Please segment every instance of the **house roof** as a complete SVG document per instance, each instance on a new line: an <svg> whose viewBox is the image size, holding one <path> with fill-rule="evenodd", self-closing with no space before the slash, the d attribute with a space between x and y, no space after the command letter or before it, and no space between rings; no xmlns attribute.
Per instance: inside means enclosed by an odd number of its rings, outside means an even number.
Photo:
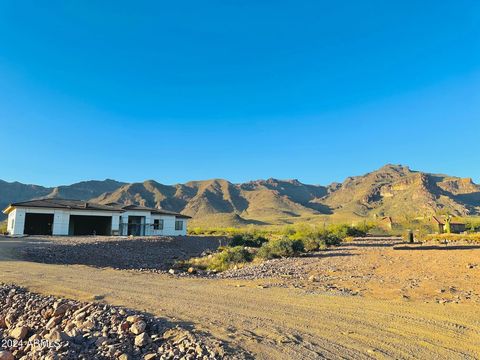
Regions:
<svg viewBox="0 0 480 360"><path fill-rule="evenodd" d="M442 221L435 216L432 217L434 221L438 223L440 225L445 225L445 222ZM464 223L454 222L450 222L450 225L465 225Z"/></svg>
<svg viewBox="0 0 480 360"><path fill-rule="evenodd" d="M190 218L192 217L186 215L161 209L155 208L146 207L138 205L120 205L122 209L126 210L139 211L148 211L155 214L166 215L173 215L179 218Z"/></svg>
<svg viewBox="0 0 480 360"><path fill-rule="evenodd" d="M106 205L99 204L81 200L59 199L55 198L47 198L45 199L40 199L14 203L10 204L4 212L11 207L28 207L51 208L63 209L84 210L93 210L114 211L121 212L122 209Z"/></svg>
<svg viewBox="0 0 480 360"><path fill-rule="evenodd" d="M16 207L27 207L50 208L60 209L104 211L123 212L130 210L137 211L147 211L155 214L172 215L181 218L188 219L192 217L186 215L161 209L145 207L138 205L126 205L117 203L101 204L80 200L76 200L52 198L48 198L44 199L40 199L14 203L10 204L7 208L2 211L6 214Z"/></svg>

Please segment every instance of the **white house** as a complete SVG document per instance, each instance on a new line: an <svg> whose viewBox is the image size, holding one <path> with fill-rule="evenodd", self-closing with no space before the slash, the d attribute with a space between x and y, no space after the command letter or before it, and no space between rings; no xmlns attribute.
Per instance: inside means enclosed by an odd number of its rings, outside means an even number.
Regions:
<svg viewBox="0 0 480 360"><path fill-rule="evenodd" d="M7 231L11 235L128 235L140 236L161 235L175 236L185 235L189 216L165 210L134 205L125 205L114 203L104 205L95 203L77 200L53 199L40 199L10 204L3 212L8 215Z"/></svg>

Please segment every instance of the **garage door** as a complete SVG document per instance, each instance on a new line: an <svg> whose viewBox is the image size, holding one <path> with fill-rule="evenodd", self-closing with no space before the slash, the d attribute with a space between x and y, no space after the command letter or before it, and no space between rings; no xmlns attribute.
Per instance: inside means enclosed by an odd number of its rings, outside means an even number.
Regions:
<svg viewBox="0 0 480 360"><path fill-rule="evenodd" d="M111 235L111 230L112 216L92 216L74 215L70 215L69 230L69 235Z"/></svg>
<svg viewBox="0 0 480 360"><path fill-rule="evenodd" d="M33 235L52 235L54 216L53 214L44 214L30 213L26 213L25 219L24 234Z"/></svg>

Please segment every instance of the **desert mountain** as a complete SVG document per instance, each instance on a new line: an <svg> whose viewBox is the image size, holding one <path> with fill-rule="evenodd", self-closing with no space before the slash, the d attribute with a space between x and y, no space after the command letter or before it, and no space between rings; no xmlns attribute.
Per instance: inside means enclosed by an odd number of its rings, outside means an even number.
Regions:
<svg viewBox="0 0 480 360"><path fill-rule="evenodd" d="M376 215L381 216L432 215L441 212L447 212L457 215L475 215L480 213L480 186L473 183L472 179L412 171L408 167L396 165L386 165L378 170L362 176L348 178L325 198L321 199L322 203L329 207L337 216L343 215L348 216L367 217Z"/></svg>
<svg viewBox="0 0 480 360"><path fill-rule="evenodd" d="M64 186L52 187L44 187L36 185L23 184L18 182L7 182L0 180L0 207L2 210L10 203L39 198L62 198L86 200L100 195L103 193L113 191L124 184L113 180L108 179L103 181L86 181Z"/></svg>
<svg viewBox="0 0 480 360"><path fill-rule="evenodd" d="M194 222L198 224L217 226L256 224L279 224L300 221L315 221L329 218L344 221L373 218L383 216L402 217L408 215L430 215L443 212L448 212L457 215L480 215L480 186L473 183L472 179L412 171L408 167L399 165L387 165L366 175L347 178L343 183L326 186L304 184L296 180L285 180L269 179L236 184L220 179L193 181L182 184L166 185L150 180L144 182L127 184L111 180L83 182L71 185L52 188L14 183L0 182L0 205L4 206L11 202L41 197L57 197L90 200L103 203L116 202L156 207L183 213L194 217Z"/></svg>
<svg viewBox="0 0 480 360"><path fill-rule="evenodd" d="M316 215L330 211L321 204L310 201L327 194L326 187L303 184L296 180L280 180L272 179L255 181L241 184L234 184L222 179L212 179L214 180L196 181L168 186L160 184L152 180L141 183L126 184L113 192L103 194L94 200L102 203L117 202L164 208L170 210L180 212L194 217L197 222L227 224L235 225L253 223L268 223L277 221L284 218L299 217L303 215Z"/></svg>

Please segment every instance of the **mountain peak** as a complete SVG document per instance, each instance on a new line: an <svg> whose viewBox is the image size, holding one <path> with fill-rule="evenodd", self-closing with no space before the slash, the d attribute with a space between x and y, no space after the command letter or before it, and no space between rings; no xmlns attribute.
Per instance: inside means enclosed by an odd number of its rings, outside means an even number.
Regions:
<svg viewBox="0 0 480 360"><path fill-rule="evenodd" d="M387 164L373 172L388 172L392 171L401 172L411 172L411 170L409 166L407 166L399 164Z"/></svg>

